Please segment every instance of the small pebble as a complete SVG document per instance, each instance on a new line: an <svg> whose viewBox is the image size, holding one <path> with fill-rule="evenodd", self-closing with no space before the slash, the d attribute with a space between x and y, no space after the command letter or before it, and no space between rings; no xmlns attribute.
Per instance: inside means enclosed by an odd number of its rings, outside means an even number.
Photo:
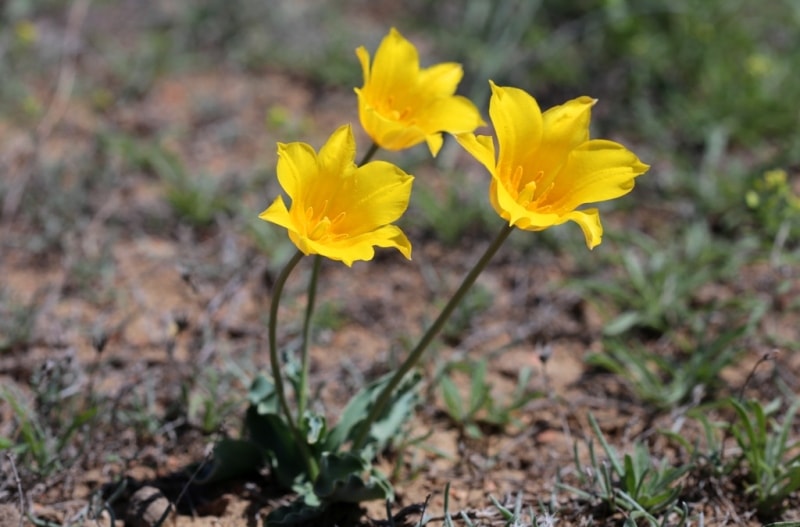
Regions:
<svg viewBox="0 0 800 527"><path fill-rule="evenodd" d="M165 512L169 509L169 511L161 525L167 525L174 515L174 509L168 499L163 495L159 489L151 486L145 486L136 491L132 496L126 512L126 526L135 527L154 527L158 525Z"/></svg>

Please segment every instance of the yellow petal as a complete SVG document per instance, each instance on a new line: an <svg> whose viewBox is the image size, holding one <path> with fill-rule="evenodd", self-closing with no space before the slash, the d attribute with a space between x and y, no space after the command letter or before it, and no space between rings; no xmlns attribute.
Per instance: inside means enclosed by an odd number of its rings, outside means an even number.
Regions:
<svg viewBox="0 0 800 527"><path fill-rule="evenodd" d="M463 76L463 70L461 64L449 62L451 63L442 63L420 70L417 84L419 88L439 97L443 97L450 96L454 94Z"/></svg>
<svg viewBox="0 0 800 527"><path fill-rule="evenodd" d="M310 175L316 174L317 170L317 164L316 155L313 149L309 144L297 142L287 144L278 143L277 148L278 152L277 175L280 185L290 198L294 201L299 195L299 189L304 187L303 181Z"/></svg>
<svg viewBox="0 0 800 527"><path fill-rule="evenodd" d="M509 224L525 230L532 230L537 231L568 221L555 213L545 213L528 209L517 201L515 193L510 191L506 187L503 183L495 178L492 188L494 195L492 199L492 203L499 215L510 223Z"/></svg>
<svg viewBox="0 0 800 527"><path fill-rule="evenodd" d="M455 137L459 144L488 170L491 174L495 174L495 148L492 136L477 136L473 133L457 134Z"/></svg>
<svg viewBox="0 0 800 527"><path fill-rule="evenodd" d="M370 261L374 256L374 247L395 248L409 260L411 256L411 244L403 232L395 226L387 225L368 233L354 237L342 239L332 243L323 244L310 240L306 242L311 254L318 254L334 260L341 261L350 267L354 261Z"/></svg>
<svg viewBox="0 0 800 527"><path fill-rule="evenodd" d="M277 224L290 230L295 230L294 222L282 198L279 195L270 206L261 213L260 213L258 217L263 220Z"/></svg>
<svg viewBox="0 0 800 527"><path fill-rule="evenodd" d="M532 152L538 150L542 136L542 114L534 98L522 90L509 87L499 87L490 81L492 92L490 103L490 116L498 142L499 152L498 166L506 167L512 171L518 166L523 165Z"/></svg>
<svg viewBox="0 0 800 527"><path fill-rule="evenodd" d="M372 66L369 88L373 91L373 97L387 97L392 95L392 91L396 88L416 79L419 72L419 58L416 48L393 27L389 33L381 42L376 52Z"/></svg>
<svg viewBox="0 0 800 527"><path fill-rule="evenodd" d="M634 178L644 173L650 167L641 162L635 154L618 143L605 140L589 140L571 151L566 162L554 182L554 186L547 197L547 204L557 211L570 211L583 204L603 201L619 197L631 191L634 186Z"/></svg>
<svg viewBox="0 0 800 527"><path fill-rule="evenodd" d="M348 124L340 127L333 133L318 154L318 162L321 169L327 173L336 174L342 174L350 170L355 168L355 163L356 145L350 124Z"/></svg>
<svg viewBox="0 0 800 527"><path fill-rule="evenodd" d="M356 49L356 54L362 68L362 73L364 80L365 85L369 84L370 80L370 54L362 45Z"/></svg>
<svg viewBox="0 0 800 527"><path fill-rule="evenodd" d="M552 180L567 160L570 151L589 140L589 129L591 114L591 107L596 103L596 99L584 96L547 110L543 115L543 126L544 132L540 146L531 162L545 177L536 184L543 188L549 185Z"/></svg>
<svg viewBox="0 0 800 527"><path fill-rule="evenodd" d="M578 210L570 212L566 218L577 223L581 228L585 237L587 246L590 250L600 244L602 240L603 229L601 223L598 209L592 208L593 209Z"/></svg>
<svg viewBox="0 0 800 527"><path fill-rule="evenodd" d="M433 157L436 157L443 144L443 139L441 133L436 133L434 134L430 134L425 137L425 140Z"/></svg>
<svg viewBox="0 0 800 527"><path fill-rule="evenodd" d="M463 97L455 96L437 100L421 113L418 126L423 129L438 132L445 131L454 135L462 133L468 133L485 124L481 117L479 112L472 102Z"/></svg>
<svg viewBox="0 0 800 527"><path fill-rule="evenodd" d="M392 164L384 161L375 161L358 168L353 175L353 185L342 192L342 198L347 200L346 206L341 207L348 212L337 228L351 236L357 236L393 222L400 218L407 208L414 178Z"/></svg>

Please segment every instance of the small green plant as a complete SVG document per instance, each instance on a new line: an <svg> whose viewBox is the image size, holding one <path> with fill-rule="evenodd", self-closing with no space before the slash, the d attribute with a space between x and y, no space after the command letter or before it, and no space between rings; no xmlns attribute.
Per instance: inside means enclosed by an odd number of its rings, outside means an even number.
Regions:
<svg viewBox="0 0 800 527"><path fill-rule="evenodd" d="M679 480L693 468L690 464L674 467L665 459L656 465L646 446L639 442L634 442L633 453L622 456L610 445L600 429L594 417L590 413L589 420L592 428L605 454L605 459L598 459L591 438L587 443L590 460L590 466L584 466L580 461L576 442L574 450L574 458L581 487L559 484L563 488L592 503L599 502L610 512L622 512L627 516L626 525L636 525L636 520L641 519L652 525L666 525L667 517L671 512L680 516L680 525L684 524L688 515L686 509L678 504L681 488ZM663 520L659 522L659 515L663 515Z"/></svg>
<svg viewBox="0 0 800 527"><path fill-rule="evenodd" d="M188 421L199 427L202 432L209 434L217 431L241 404L240 398L235 395L236 391L232 385L229 373L212 368L204 368L181 385L181 404L185 409Z"/></svg>
<svg viewBox="0 0 800 527"><path fill-rule="evenodd" d="M465 435L474 438L482 438L486 428L502 430L514 422L516 412L530 401L541 396L541 392L530 390L529 385L531 374L531 368L520 368L515 389L512 395L506 401L498 401L492 394L492 387L486 378L488 363L486 359L475 361L466 360L448 364L438 381L447 413ZM456 372L466 375L469 380L469 389L465 401L452 377Z"/></svg>
<svg viewBox="0 0 800 527"><path fill-rule="evenodd" d="M712 417L712 410L717 410L721 407L725 406L724 401L714 400L712 402L691 408L685 413L691 422L697 423L702 431L695 434L685 434L678 430L663 430L659 432L682 449L696 469L696 473L699 477L719 479L729 477L737 464L736 460L728 459L725 454L725 443L729 426L727 422Z"/></svg>
<svg viewBox="0 0 800 527"><path fill-rule="evenodd" d="M790 240L797 240L800 235L800 195L792 187L786 171L781 169L766 171L753 185L746 195L746 202L755 217L759 227L772 241L773 262L778 254Z"/></svg>
<svg viewBox="0 0 800 527"><path fill-rule="evenodd" d="M720 241L713 239L706 224L699 222L690 225L680 238L666 244L639 233L629 233L634 246L621 250L612 262L623 270L624 275L618 280L594 278L575 281L576 286L600 303L607 301L621 312L604 326L604 333L608 336L617 336L634 329L640 329L661 334L674 327L687 325L687 317L695 317L699 307L690 308L693 298L701 286L731 276L739 267L746 252L744 247L731 247Z"/></svg>
<svg viewBox="0 0 800 527"><path fill-rule="evenodd" d="M34 374L31 384L35 391L34 402L27 401L13 390L4 387L0 393L0 401L8 404L11 409L11 414L17 423L15 436L0 438L0 449L8 449L18 456L21 464L26 465L32 474L44 478L71 465L83 452L70 448L74 438L93 422L99 411L99 407L76 390L77 373L70 360L56 360Z"/></svg>
<svg viewBox="0 0 800 527"><path fill-rule="evenodd" d="M741 352L737 342L746 334L748 327L742 326L713 337L699 336L700 342L678 357L670 357L659 351L652 351L645 346L636 342L617 339L605 339L603 352L590 354L586 358L587 364L605 369L623 378L628 386L639 399L659 409L665 410L689 401L696 389L701 388L706 392L711 391L720 384L719 374L726 366L730 365Z"/></svg>
<svg viewBox="0 0 800 527"><path fill-rule="evenodd" d="M523 493L519 492L514 499L513 508L511 508L497 500L494 496L490 495L489 498L500 516L507 526L512 527L553 527L557 522L557 517L552 513L553 506L540 503L539 507L542 512L538 515L530 505L523 512ZM469 526L475 525L464 518Z"/></svg>
<svg viewBox="0 0 800 527"><path fill-rule="evenodd" d="M165 185L166 199L177 214L197 226L205 226L213 222L218 214L232 210L220 179L207 174L189 174L181 161L176 155L157 143L140 141L128 136L117 136L103 137L104 144L109 151L121 157L124 162L133 167L151 172L161 178Z"/></svg>
<svg viewBox="0 0 800 527"><path fill-rule="evenodd" d="M771 416L781 408L779 399L766 406L755 400L742 402L731 398L730 403L736 412L737 420L731 424L730 431L741 449L740 460L749 482L744 491L753 498L760 515L764 518L773 518L780 513L787 497L800 488L800 441L791 438L791 433L800 404L800 399L794 401L783 416L782 422Z"/></svg>

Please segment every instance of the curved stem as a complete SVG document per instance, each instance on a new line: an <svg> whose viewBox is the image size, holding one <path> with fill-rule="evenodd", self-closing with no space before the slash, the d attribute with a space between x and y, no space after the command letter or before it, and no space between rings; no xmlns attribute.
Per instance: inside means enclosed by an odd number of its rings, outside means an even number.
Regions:
<svg viewBox="0 0 800 527"><path fill-rule="evenodd" d="M454 310L464 297L479 275L486 267L491 259L513 230L513 226L505 225L495 238L475 265L464 278L461 284L437 317L405 360L391 378L389 382L379 394L366 419L361 425L358 434L353 443L352 450L356 451L362 448L368 437L369 431L373 423L383 411L394 391L408 372L414 367L432 341L444 326Z"/></svg>
<svg viewBox="0 0 800 527"><path fill-rule="evenodd" d="M308 351L311 320L315 306L318 277L322 259L320 255L315 255L311 275L309 281L307 295L307 301L302 332L301 357L301 373L299 385L299 392L297 396L298 404L298 419L302 419L306 409L308 398L309 352Z"/></svg>
<svg viewBox="0 0 800 527"><path fill-rule="evenodd" d="M301 251L297 251L280 273L273 287L268 328L268 337L271 369L275 386L275 391L278 398L280 407L286 419L289 428L297 443L307 468L309 479L313 482L319 473L319 469L309 450L307 443L297 426L296 422L293 418L285 396L281 367L277 349L277 321L278 309L282 292L288 277L304 255Z"/></svg>
<svg viewBox="0 0 800 527"><path fill-rule="evenodd" d="M280 407L286 418L290 429L295 436L299 436L296 424L288 405L284 391L283 378L281 374L281 367L277 347L277 318L280 299L284 286L288 277L304 255L301 251L297 251L280 273L273 287L268 326L268 338L271 370Z"/></svg>

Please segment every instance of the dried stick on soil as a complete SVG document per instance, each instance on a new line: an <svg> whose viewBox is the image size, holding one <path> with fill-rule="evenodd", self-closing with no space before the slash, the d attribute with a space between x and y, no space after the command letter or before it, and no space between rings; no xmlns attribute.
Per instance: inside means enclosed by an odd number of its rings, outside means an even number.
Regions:
<svg viewBox="0 0 800 527"><path fill-rule="evenodd" d="M739 391L737 399L741 402L744 397L744 393L746 388L754 376L756 371L761 364L768 361L775 359L779 353L779 349L773 349L764 353L755 364L749 373L742 386Z"/></svg>
<svg viewBox="0 0 800 527"><path fill-rule="evenodd" d="M26 501L23 489L19 475L15 463L14 456L10 453L6 453L6 457L8 460L15 479L17 485L19 498L20 512L19 527L23 527L26 507L25 506Z"/></svg>

